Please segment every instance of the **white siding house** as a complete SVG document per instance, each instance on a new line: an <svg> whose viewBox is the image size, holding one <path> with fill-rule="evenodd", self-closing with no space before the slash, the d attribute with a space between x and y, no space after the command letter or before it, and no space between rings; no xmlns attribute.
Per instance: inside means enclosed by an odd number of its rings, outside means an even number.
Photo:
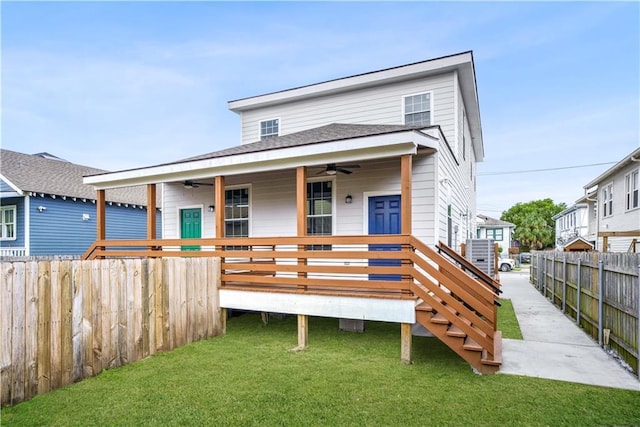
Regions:
<svg viewBox="0 0 640 427"><path fill-rule="evenodd" d="M298 314L298 346L305 347L308 315L363 321L372 320L402 323L403 360L409 360L411 331L418 323L444 342L480 372L493 373L501 363L501 334L497 330L496 311L499 283L440 242L456 249L472 234L476 203L476 163L483 160L484 153L473 57L471 51L458 54L229 102L229 108L241 116L241 145L161 165L85 177L85 183L94 185L100 199L107 188L146 184L150 195L161 185L164 241L107 242L100 237L86 257L109 256L107 248L142 246L146 256L178 256L218 256L221 260L219 299L221 308ZM138 256L139 251L110 251L113 255ZM97 234L104 234L104 223L100 223Z"/></svg>
<svg viewBox="0 0 640 427"><path fill-rule="evenodd" d="M581 238L588 242L589 240L589 208L587 203L577 203L557 214L552 218L555 222L556 250L563 250L569 244L573 242L578 238Z"/></svg>
<svg viewBox="0 0 640 427"><path fill-rule="evenodd" d="M630 251L640 252L640 244L636 244L640 237L640 148L637 148L615 165L584 186L587 199L595 200L594 208L591 213L595 213L594 228L590 230L589 235L597 238L596 247L597 251L616 252L626 252Z"/></svg>

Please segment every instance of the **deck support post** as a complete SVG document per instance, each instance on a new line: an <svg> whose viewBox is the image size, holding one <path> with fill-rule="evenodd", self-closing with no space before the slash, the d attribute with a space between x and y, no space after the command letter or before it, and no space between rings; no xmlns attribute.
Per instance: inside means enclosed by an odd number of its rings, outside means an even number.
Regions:
<svg viewBox="0 0 640 427"><path fill-rule="evenodd" d="M298 317L298 345L295 350L301 350L305 349L308 345L308 316L300 314L296 317Z"/></svg>
<svg viewBox="0 0 640 427"><path fill-rule="evenodd" d="M221 334L226 334L227 322L228 312L227 308L221 308L220 310L221 330Z"/></svg>
<svg viewBox="0 0 640 427"><path fill-rule="evenodd" d="M147 230L147 240L154 240L157 238L156 215L156 184L147 184L147 222L146 226ZM148 250L158 250L158 247L154 246L150 246Z"/></svg>
<svg viewBox="0 0 640 427"><path fill-rule="evenodd" d="M412 353L412 325L408 323L401 323L401 359L403 363L408 364L412 364L412 359L411 355Z"/></svg>

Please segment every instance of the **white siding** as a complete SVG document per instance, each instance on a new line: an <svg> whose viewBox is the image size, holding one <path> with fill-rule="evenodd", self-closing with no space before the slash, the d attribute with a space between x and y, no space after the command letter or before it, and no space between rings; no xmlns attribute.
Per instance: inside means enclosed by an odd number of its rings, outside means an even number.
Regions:
<svg viewBox="0 0 640 427"><path fill-rule="evenodd" d="M295 170L283 170L275 172L227 177L225 181L226 186L250 185L250 236L255 237L282 236L296 236ZM366 193L377 193L400 194L400 159L395 159L360 162L361 169L355 169L352 175L336 174L333 187L335 202L334 235L358 235L366 233ZM203 210L203 237L211 237L215 236L214 213L208 212L207 206L213 203L213 186L186 189L180 184L169 184L164 186L163 225L163 238L179 238L179 208L201 206ZM427 242L432 242L434 235L433 225L435 208L434 185L434 155L417 155L413 161L413 234ZM313 179L321 168L308 168L308 178ZM346 195L351 195L353 199L352 204L345 204Z"/></svg>
<svg viewBox="0 0 640 427"><path fill-rule="evenodd" d="M362 89L300 101L292 101L288 103L244 112L241 116L242 124L242 143L250 143L259 140L259 121L280 116L280 134L284 135L333 123L372 124L404 124L403 109L403 96L425 92L431 92L433 109L432 114L432 124L440 125L447 137L453 141L455 137L454 83L453 72L428 78Z"/></svg>
<svg viewBox="0 0 640 427"><path fill-rule="evenodd" d="M613 175L608 177L598 184L598 199L601 200L602 196L602 188L609 183L613 182L613 215L603 218L602 203L598 203L598 232L613 231L627 231L640 229L640 208L627 211L625 209L625 183L624 179L625 175L634 170L638 169L638 163L632 163L618 171ZM611 237L607 240L610 246L608 251L613 252L627 252L634 237ZM598 250L602 250L602 238L598 238ZM640 245L636 245L637 250Z"/></svg>

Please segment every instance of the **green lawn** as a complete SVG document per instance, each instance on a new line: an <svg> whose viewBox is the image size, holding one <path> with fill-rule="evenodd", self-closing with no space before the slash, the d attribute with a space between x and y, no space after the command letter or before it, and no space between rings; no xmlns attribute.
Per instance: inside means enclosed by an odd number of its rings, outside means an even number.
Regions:
<svg viewBox="0 0 640 427"><path fill-rule="evenodd" d="M104 372L99 376L2 410L1 426L182 425L266 425L394 426L425 425L481 426L548 425L557 426L640 425L640 393L636 392L507 375L481 376L474 374L467 364L435 338L415 337L412 366L400 362L400 328L398 324L367 322L364 334L339 332L337 319L311 318L309 324L310 348L301 352L289 351L297 344L296 318L274 319L265 327L256 314L230 318L227 335L197 343L120 368Z"/></svg>
<svg viewBox="0 0 640 427"><path fill-rule="evenodd" d="M502 331L503 338L516 339L522 340L523 337L510 299L500 299L501 306L498 309L498 330Z"/></svg>

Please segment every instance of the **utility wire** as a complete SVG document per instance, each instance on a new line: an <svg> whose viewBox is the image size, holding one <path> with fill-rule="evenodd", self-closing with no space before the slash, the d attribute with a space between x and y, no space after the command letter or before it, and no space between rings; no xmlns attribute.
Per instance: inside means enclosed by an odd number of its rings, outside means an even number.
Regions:
<svg viewBox="0 0 640 427"><path fill-rule="evenodd" d="M540 169L515 171L491 172L477 173L477 176L502 175L528 173L561 170L580 168L605 165L614 164L618 162L605 162L603 163L598 163L583 165L567 166L563 167Z"/></svg>

